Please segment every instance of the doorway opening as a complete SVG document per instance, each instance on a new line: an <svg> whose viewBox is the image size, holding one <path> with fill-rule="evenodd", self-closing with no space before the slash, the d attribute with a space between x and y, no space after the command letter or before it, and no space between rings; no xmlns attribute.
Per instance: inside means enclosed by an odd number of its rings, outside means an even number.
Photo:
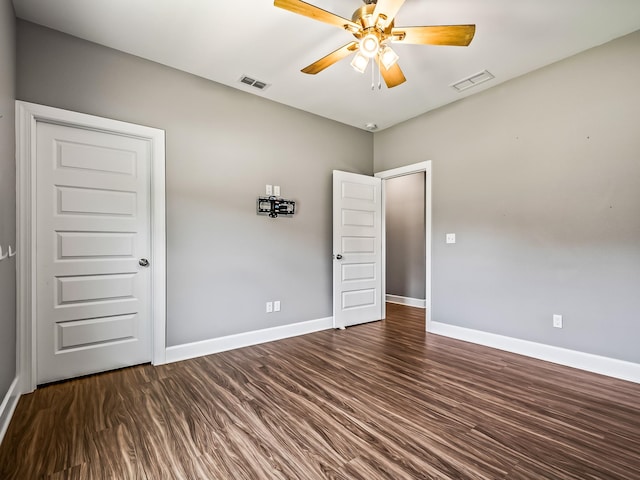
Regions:
<svg viewBox="0 0 640 480"><path fill-rule="evenodd" d="M407 305L425 308L425 330L430 332L431 299L431 160L415 164L376 173L375 176L382 179L382 272L383 318L386 317L386 300ZM414 197L417 185L422 188L423 205L416 205L415 197L411 200L406 196L412 189ZM395 251L389 251L388 246L393 246Z"/></svg>

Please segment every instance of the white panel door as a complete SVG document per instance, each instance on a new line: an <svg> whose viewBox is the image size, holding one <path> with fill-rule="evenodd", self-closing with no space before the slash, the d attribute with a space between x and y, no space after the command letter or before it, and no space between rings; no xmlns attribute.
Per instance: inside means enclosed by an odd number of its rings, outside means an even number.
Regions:
<svg viewBox="0 0 640 480"><path fill-rule="evenodd" d="M36 275L37 383L44 383L151 361L150 271L144 264L150 253L150 141L143 139L38 121L36 147Z"/></svg>
<svg viewBox="0 0 640 480"><path fill-rule="evenodd" d="M382 319L381 238L381 180L377 178L334 170L333 175L333 231L334 327L339 328Z"/></svg>

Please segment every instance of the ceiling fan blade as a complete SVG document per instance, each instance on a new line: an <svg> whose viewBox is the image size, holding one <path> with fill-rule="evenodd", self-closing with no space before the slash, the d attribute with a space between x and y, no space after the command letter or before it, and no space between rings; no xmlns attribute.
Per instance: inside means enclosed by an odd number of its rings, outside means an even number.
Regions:
<svg viewBox="0 0 640 480"><path fill-rule="evenodd" d="M386 19L384 23L386 27L394 19L402 5L404 4L405 0L378 0L375 7L373 14L373 18L376 19L380 14L384 15Z"/></svg>
<svg viewBox="0 0 640 480"><path fill-rule="evenodd" d="M475 25L468 25L430 26L406 27L392 28L391 35L394 41L411 44L445 45L454 46L468 46L471 42L475 33Z"/></svg>
<svg viewBox="0 0 640 480"><path fill-rule="evenodd" d="M381 74L385 81L387 88L392 88L401 84L407 80L397 62L387 70L384 67L380 61L379 56L378 57L378 63Z"/></svg>
<svg viewBox="0 0 640 480"><path fill-rule="evenodd" d="M274 6L323 22L342 28L347 28L356 32L360 30L361 26L349 20L310 4L299 0L274 0Z"/></svg>
<svg viewBox="0 0 640 480"><path fill-rule="evenodd" d="M358 42L353 42L349 43L313 63L301 70L303 73L312 74L316 74L349 55L358 49Z"/></svg>

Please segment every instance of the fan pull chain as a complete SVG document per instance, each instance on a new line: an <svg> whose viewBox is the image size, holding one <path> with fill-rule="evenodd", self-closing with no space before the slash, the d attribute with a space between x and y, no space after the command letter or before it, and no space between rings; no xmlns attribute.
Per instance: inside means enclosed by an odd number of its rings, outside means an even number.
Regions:
<svg viewBox="0 0 640 480"><path fill-rule="evenodd" d="M375 66L375 62L371 62L372 64L372 72L371 81L372 79L371 90L374 91L375 89L375 72L374 74Z"/></svg>
<svg viewBox="0 0 640 480"><path fill-rule="evenodd" d="M380 64L378 60L376 63L378 67L378 88L380 91L381 87L381 75Z"/></svg>

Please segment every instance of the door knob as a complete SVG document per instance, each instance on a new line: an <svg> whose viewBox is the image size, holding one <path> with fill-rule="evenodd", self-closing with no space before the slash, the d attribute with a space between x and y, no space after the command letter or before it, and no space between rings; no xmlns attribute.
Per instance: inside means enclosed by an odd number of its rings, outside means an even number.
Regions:
<svg viewBox="0 0 640 480"><path fill-rule="evenodd" d="M334 257L338 260L340 260L344 257L340 254L338 254Z"/></svg>
<svg viewBox="0 0 640 480"><path fill-rule="evenodd" d="M139 265L143 267L147 267L149 266L149 262L148 259L144 258L141 258L139 261Z"/></svg>

